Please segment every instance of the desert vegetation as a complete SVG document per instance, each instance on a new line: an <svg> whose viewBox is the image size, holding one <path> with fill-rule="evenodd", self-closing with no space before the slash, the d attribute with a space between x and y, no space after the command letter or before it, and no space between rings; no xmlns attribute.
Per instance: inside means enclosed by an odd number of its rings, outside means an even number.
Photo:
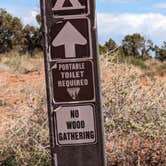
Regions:
<svg viewBox="0 0 166 166"><path fill-rule="evenodd" d="M165 165L166 143L165 139L166 133L166 103L165 99L166 95L166 85L165 74L160 75L160 71L151 71L152 66L153 64L157 70L163 63L157 61L146 64L148 69L151 73L150 75L146 73L147 69L142 69L131 64L119 62L111 58L103 56L100 56L100 60L102 81L102 93L104 117L105 121L106 139L106 147L107 161L109 166L116 165ZM25 165L44 166L49 165L50 160L49 145L48 122L47 117L43 62L42 55L39 55L35 57L27 57L27 55L20 56L16 53L9 53L0 57L0 78L1 82L0 87L1 91L0 102L0 129L1 133L0 138L0 165L7 166Z"/></svg>
<svg viewBox="0 0 166 166"><path fill-rule="evenodd" d="M154 73L153 77L146 74L144 69L140 70L140 68L128 64L116 63L109 61L109 59L104 58L101 60L102 72L102 84L103 102L103 106L105 113L105 124L107 143L106 147L107 151L107 157L108 165L142 165L140 166L149 165L165 165L166 162L165 157L166 151L165 144L166 128L165 124L166 120L166 103L164 99L166 96L166 85L165 80L161 78L159 73Z"/></svg>
<svg viewBox="0 0 166 166"><path fill-rule="evenodd" d="M20 55L23 54L27 53L31 55L31 56L35 55L36 50L42 50L42 37L41 18L40 14L36 16L36 21L38 22L38 26L37 27L30 25L23 25L23 24L19 18L13 16L4 9L0 8L0 53L4 53L9 52L12 50L16 51L20 53ZM100 44L99 46L100 50L100 54L110 55L110 53L114 53L114 51L116 51L120 52L120 55L126 57L136 57L134 58L145 60L151 58L152 51L156 59L160 60L161 61L165 61L166 59L166 41L163 41L163 45L159 46L153 43L152 39L147 38L142 35L138 33L133 33L135 34L130 34L125 36L120 45L116 45L118 44L111 38L102 45Z"/></svg>

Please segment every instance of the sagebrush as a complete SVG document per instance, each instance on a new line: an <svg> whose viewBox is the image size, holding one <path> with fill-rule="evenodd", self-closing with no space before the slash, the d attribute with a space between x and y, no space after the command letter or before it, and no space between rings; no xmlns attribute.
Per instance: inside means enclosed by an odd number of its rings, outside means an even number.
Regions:
<svg viewBox="0 0 166 166"><path fill-rule="evenodd" d="M166 164L165 158L166 152L166 99L166 82L158 76L153 77L153 78L145 74L145 69L142 70L132 65L119 63L106 58L101 56L100 59L101 65L102 87L102 96L106 135L106 150L108 166L142 166L146 165L163 166ZM50 165L49 135L48 130L48 124L46 107L45 82L38 81L35 86L29 83L29 85L16 90L11 90L10 93L21 94L23 102L19 102L12 105L7 103L9 101L0 100L0 109L8 113L7 121L4 132L0 135L0 165L5 166L45 166ZM19 74L18 70L13 70L13 64L9 59L5 60L2 57L1 64L7 64L12 70L11 72ZM31 74L34 70L30 70L22 74ZM38 71L43 70L42 64L38 69ZM0 87L1 88L7 87L7 83ZM38 61L38 59L33 59L33 62Z"/></svg>

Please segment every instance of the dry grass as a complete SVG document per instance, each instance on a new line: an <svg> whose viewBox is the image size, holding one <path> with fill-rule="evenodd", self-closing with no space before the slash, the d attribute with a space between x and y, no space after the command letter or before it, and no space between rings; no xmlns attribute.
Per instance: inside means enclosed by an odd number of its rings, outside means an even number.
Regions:
<svg viewBox="0 0 166 166"><path fill-rule="evenodd" d="M148 77L142 77L141 71L137 71L134 66L129 66L110 63L103 71L108 71L102 74L103 78L103 92L104 104L104 108L106 112L106 127L107 131L113 132L114 130L119 133L122 132L135 132L149 136L155 137L164 136L166 135L166 99L165 101L166 95L166 83L159 80L152 80Z"/></svg>
<svg viewBox="0 0 166 166"><path fill-rule="evenodd" d="M119 64L112 63L111 61L101 57L102 81L103 105L105 113L105 124L107 143L106 149L107 151L107 157L108 165L111 166L115 165L122 166L156 166L154 165L165 166L166 164L166 99L166 82L163 80L153 79L145 75L144 71L137 68L131 65Z"/></svg>
<svg viewBox="0 0 166 166"><path fill-rule="evenodd" d="M1 56L0 64L6 66L11 70L6 70L7 68L1 68L0 75L1 82L0 87L1 92L0 99L0 125L4 126L0 128L0 165L5 166L45 166L49 165L49 145L48 126L46 106L46 100L44 79L43 70L43 59L39 56L38 58L34 58L26 57L26 55L21 56L17 54L7 55Z"/></svg>
<svg viewBox="0 0 166 166"><path fill-rule="evenodd" d="M30 55L20 55L20 54L16 52L12 52L12 53L1 54L0 57L0 71L2 70L16 72L18 73L25 74L30 72L39 71L41 70L43 66L40 64L43 64L43 61L42 54L39 54L32 58Z"/></svg>
<svg viewBox="0 0 166 166"><path fill-rule="evenodd" d="M9 106L7 111L10 111L9 115L6 120L8 122L5 127L6 129L3 136L0 141L0 165L9 166L13 166L20 165L27 166L31 165L36 166L44 166L49 165L49 147L48 128L47 113L45 107L46 102L45 97L45 92L43 84L39 84L34 90L32 87L28 87L21 90L21 92L25 98L23 99L27 102Z"/></svg>
<svg viewBox="0 0 166 166"><path fill-rule="evenodd" d="M146 61L146 65L148 66L148 70L145 71L145 75L150 76L148 77L155 78L157 76L162 77L166 77L166 62L162 62L162 64L160 61L153 59L154 60L150 60Z"/></svg>
<svg viewBox="0 0 166 166"><path fill-rule="evenodd" d="M108 166L165 166L166 162L166 151L164 139L155 140L146 138L139 137L136 135L130 135L123 137L125 136L113 137L106 146Z"/></svg>
<svg viewBox="0 0 166 166"><path fill-rule="evenodd" d="M108 166L166 166L166 137L166 82L163 80L153 79L144 73L144 71L131 65L114 63L109 59L101 57L101 67L103 104L105 119L105 125L107 142L106 146ZM29 58L12 55L12 58L4 57L0 58L0 64L5 64L13 75L7 77L6 80L0 80L1 83L0 88L1 92L5 91L2 95L6 97L0 98L0 111L4 113L1 119L0 117L0 123L5 126L3 132L1 129L0 142L0 165L5 166L45 166L49 165L49 148L48 127L46 107L45 86L43 80L37 79L37 77L44 77L42 69L43 67L42 59ZM33 66L28 68L28 72L22 72L22 66L26 66L25 63L29 63ZM33 71L36 65L37 67L37 73ZM6 75L10 71L5 68ZM8 84L8 81L10 77L12 82ZM0 73L4 78L2 69ZM29 83L29 79L32 79L31 84ZM17 80L19 82L13 82Z"/></svg>

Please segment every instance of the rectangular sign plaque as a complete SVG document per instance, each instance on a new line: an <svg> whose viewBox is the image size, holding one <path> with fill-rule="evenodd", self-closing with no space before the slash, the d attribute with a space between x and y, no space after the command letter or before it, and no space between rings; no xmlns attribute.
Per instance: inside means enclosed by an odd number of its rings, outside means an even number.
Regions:
<svg viewBox="0 0 166 166"><path fill-rule="evenodd" d="M74 102L84 102L94 100L95 95L94 82L94 78L93 65L91 61L78 61L76 62L66 62L64 63L56 62L52 68L52 76L53 100L55 104L59 103Z"/></svg>
<svg viewBox="0 0 166 166"><path fill-rule="evenodd" d="M64 16L62 17L70 16L81 15L85 15L89 14L89 0L52 0L52 7L53 5L52 9L54 16L58 17L59 15L59 17Z"/></svg>
<svg viewBox="0 0 166 166"><path fill-rule="evenodd" d="M41 0L41 7L44 43L46 83L48 104L48 112L50 136L50 141L52 161L52 166L105 166L104 143L104 134L102 114L100 94L100 87L98 65L98 48L95 11L95 0Z"/></svg>
<svg viewBox="0 0 166 166"><path fill-rule="evenodd" d="M79 145L95 143L96 141L95 119L94 114L94 109L93 105L75 105L77 106L60 107L56 109L56 127L57 141L59 145L70 145L68 146Z"/></svg>
<svg viewBox="0 0 166 166"><path fill-rule="evenodd" d="M73 59L79 59L90 58L91 56L91 49L92 51L91 40L90 23L89 19L85 18L78 18L68 19L66 18L65 20L57 21L53 27L51 29L51 38L52 42L51 51L51 59L54 60L59 60L64 59L62 60Z"/></svg>

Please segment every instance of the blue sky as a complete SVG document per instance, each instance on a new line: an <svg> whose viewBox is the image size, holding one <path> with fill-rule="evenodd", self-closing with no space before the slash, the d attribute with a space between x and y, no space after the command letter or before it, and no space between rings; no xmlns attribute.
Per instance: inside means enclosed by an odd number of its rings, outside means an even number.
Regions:
<svg viewBox="0 0 166 166"><path fill-rule="evenodd" d="M103 43L110 38L113 38L116 42L120 44L121 40L123 39L125 35L135 33L139 33L143 34L147 38L151 38L156 44L161 45L164 40L166 41L166 0L97 0L97 7L98 25L99 43ZM39 11L39 0L0 0L0 8L4 8L11 13L16 16L22 19L25 24L35 24L35 16Z"/></svg>
<svg viewBox="0 0 166 166"><path fill-rule="evenodd" d="M161 10L161 6L165 5L165 9L166 8L166 4L165 0L97 0L97 6L98 12L102 12L117 13L122 13L126 12L133 13L157 12L155 13L159 12L163 14L166 14L166 10Z"/></svg>

